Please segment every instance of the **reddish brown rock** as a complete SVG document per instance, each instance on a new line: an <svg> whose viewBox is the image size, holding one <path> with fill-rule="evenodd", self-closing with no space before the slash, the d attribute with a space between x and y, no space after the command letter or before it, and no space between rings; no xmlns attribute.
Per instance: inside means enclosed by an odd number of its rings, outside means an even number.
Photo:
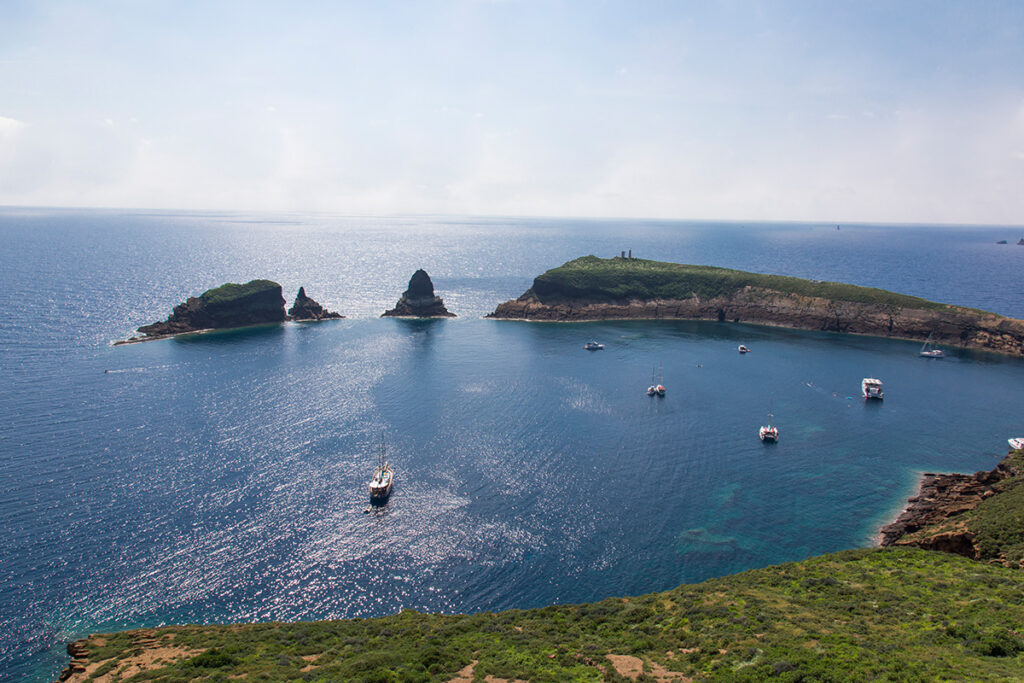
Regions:
<svg viewBox="0 0 1024 683"><path fill-rule="evenodd" d="M983 500L997 494L994 486L1004 479L1018 474L1009 463L1009 458L1004 458L992 471L981 471L972 475L962 474L941 474L927 473L923 475L918 494L907 500L909 504L896 520L880 530L880 546L909 545L955 553L978 559L981 555L973 542L974 536L966 529L945 530L924 538L907 541L903 540L905 536L949 520L953 520L962 513L973 509Z"/></svg>
<svg viewBox="0 0 1024 683"><path fill-rule="evenodd" d="M1024 355L1024 322L994 314L951 306L936 310L917 309L890 305L837 301L747 286L728 296L705 299L696 296L686 299L615 302L572 300L542 300L530 290L521 297L500 304L488 318L568 322L625 319L685 319L751 323L772 326L920 340L932 335L932 342L966 348L976 348L1019 356Z"/></svg>

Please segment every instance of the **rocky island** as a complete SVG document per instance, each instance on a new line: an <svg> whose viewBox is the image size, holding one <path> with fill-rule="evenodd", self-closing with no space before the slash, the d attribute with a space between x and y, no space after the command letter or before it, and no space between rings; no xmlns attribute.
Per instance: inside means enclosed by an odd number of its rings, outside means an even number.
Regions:
<svg viewBox="0 0 1024 683"><path fill-rule="evenodd" d="M585 321L619 319L689 319L747 323L925 341L931 333L933 343L992 351L1018 356L1024 355L1024 321L974 309L933 302L924 299L874 288L705 266L677 264L635 258L586 256L572 260L535 278L533 286L518 298L501 304L488 318L546 321Z"/></svg>
<svg viewBox="0 0 1024 683"><path fill-rule="evenodd" d="M282 322L287 319L284 308L285 302L280 284L264 279L256 279L244 284L228 283L205 292L197 297L190 297L183 303L176 306L167 320L142 326L137 329L144 336L132 338L123 343L159 339L179 334L209 330Z"/></svg>
<svg viewBox="0 0 1024 683"><path fill-rule="evenodd" d="M330 319L340 319L345 317L338 313L326 310L316 301L306 295L304 287L300 287L297 295L292 307L288 311L288 317L293 320L298 321L316 321Z"/></svg>
<svg viewBox="0 0 1024 683"><path fill-rule="evenodd" d="M403 293L393 309L385 311L381 317L415 317L424 318L447 317L456 317L454 313L449 312L446 308L442 299L435 295L432 282L428 274L422 269L418 269L412 276L409 282L407 290Z"/></svg>

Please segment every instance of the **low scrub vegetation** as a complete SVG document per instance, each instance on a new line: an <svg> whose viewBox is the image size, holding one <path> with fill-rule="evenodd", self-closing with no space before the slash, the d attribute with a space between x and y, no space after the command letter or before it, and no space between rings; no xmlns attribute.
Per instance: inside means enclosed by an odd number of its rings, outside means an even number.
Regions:
<svg viewBox="0 0 1024 683"><path fill-rule="evenodd" d="M207 305L219 305L266 290L281 287L277 283L263 279L257 279L244 284L228 283L204 292L200 297Z"/></svg>
<svg viewBox="0 0 1024 683"><path fill-rule="evenodd" d="M169 639L178 649L199 653L133 676L132 680L170 681L247 679L267 681L448 681L474 661L474 681L490 676L533 681L622 681L607 655L636 657L644 663L640 681L672 680L672 676L714 681L1019 680L1024 663L1024 573L951 555L906 547L848 551L725 577L665 592L581 605L452 616L403 612L387 617L329 622L166 628L145 632L146 638ZM114 661L113 672L134 649L138 631L109 635L104 646L93 651L92 659Z"/></svg>
<svg viewBox="0 0 1024 683"><path fill-rule="evenodd" d="M631 258L604 259L594 256L586 256L568 262L537 277L530 291L541 301L546 303L564 300L625 302L630 300L689 299L695 295L703 299L727 297L748 286L789 294L833 300L929 310L943 310L951 306L884 290L832 282L816 281L777 275L768 275L715 267L678 264Z"/></svg>

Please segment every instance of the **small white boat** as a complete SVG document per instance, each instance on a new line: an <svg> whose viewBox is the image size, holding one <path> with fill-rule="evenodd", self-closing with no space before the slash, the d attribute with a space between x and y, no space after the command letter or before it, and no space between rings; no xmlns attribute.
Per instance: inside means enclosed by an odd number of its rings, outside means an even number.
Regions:
<svg viewBox="0 0 1024 683"><path fill-rule="evenodd" d="M738 350L740 354L744 354L749 352L750 350L749 348L742 344L738 346Z"/></svg>
<svg viewBox="0 0 1024 683"><path fill-rule="evenodd" d="M930 333L927 339L921 348L919 356L927 358L943 358L945 353L940 349L931 347L932 332Z"/></svg>
<svg viewBox="0 0 1024 683"><path fill-rule="evenodd" d="M1019 437L1017 438L1012 438L1008 439L1008 442L1011 448L1011 449L1018 450L1024 449L1024 437Z"/></svg>
<svg viewBox="0 0 1024 683"><path fill-rule="evenodd" d="M862 392L865 399L883 399L884 394L881 380L874 378L864 378L862 381Z"/></svg>
<svg viewBox="0 0 1024 683"><path fill-rule="evenodd" d="M762 425L759 430L759 437L762 442L777 442L779 434L778 428L772 425L773 418L772 405L772 400L770 399L768 419L768 425Z"/></svg>
<svg viewBox="0 0 1024 683"><path fill-rule="evenodd" d="M604 345L595 341L591 341L584 344L584 349L593 351L594 350L600 350L604 349Z"/></svg>
<svg viewBox="0 0 1024 683"><path fill-rule="evenodd" d="M386 452L386 448L383 431L379 457L378 468L374 476L369 483L369 491L371 502L381 502L386 501L391 491L394 479L394 472L391 466L385 460Z"/></svg>

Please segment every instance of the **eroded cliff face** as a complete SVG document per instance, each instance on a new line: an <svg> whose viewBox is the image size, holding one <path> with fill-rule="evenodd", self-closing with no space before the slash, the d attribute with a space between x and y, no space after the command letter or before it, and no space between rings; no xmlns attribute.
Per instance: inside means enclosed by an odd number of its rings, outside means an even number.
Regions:
<svg viewBox="0 0 1024 683"><path fill-rule="evenodd" d="M254 280L244 285L227 284L214 290L209 290L199 297L190 297L183 303L176 306L167 320L140 327L138 331L148 338L153 338L201 330L237 327L260 324L282 322L286 319L284 307L285 303L280 284L266 280Z"/></svg>
<svg viewBox="0 0 1024 683"><path fill-rule="evenodd" d="M727 297L704 299L633 301L617 303L580 300L550 300L543 302L531 291L518 298L499 305L489 318L549 321L583 321L625 319L688 319L739 322L805 329L922 340L931 335L935 343L988 350L1013 355L1024 355L1024 321L953 306L937 310L923 310L890 305L847 302L784 293L748 286Z"/></svg>
<svg viewBox="0 0 1024 683"><path fill-rule="evenodd" d="M950 474L927 473L923 475L918 493L907 501L908 505L898 517L879 531L879 546L910 546L959 554L974 559L982 559L983 553L976 543L974 534L960 516L978 506L982 501L999 494L999 483L1012 477L1018 477L1022 474L1013 464L1011 456L1007 456L992 471L980 471L972 475L954 473Z"/></svg>

